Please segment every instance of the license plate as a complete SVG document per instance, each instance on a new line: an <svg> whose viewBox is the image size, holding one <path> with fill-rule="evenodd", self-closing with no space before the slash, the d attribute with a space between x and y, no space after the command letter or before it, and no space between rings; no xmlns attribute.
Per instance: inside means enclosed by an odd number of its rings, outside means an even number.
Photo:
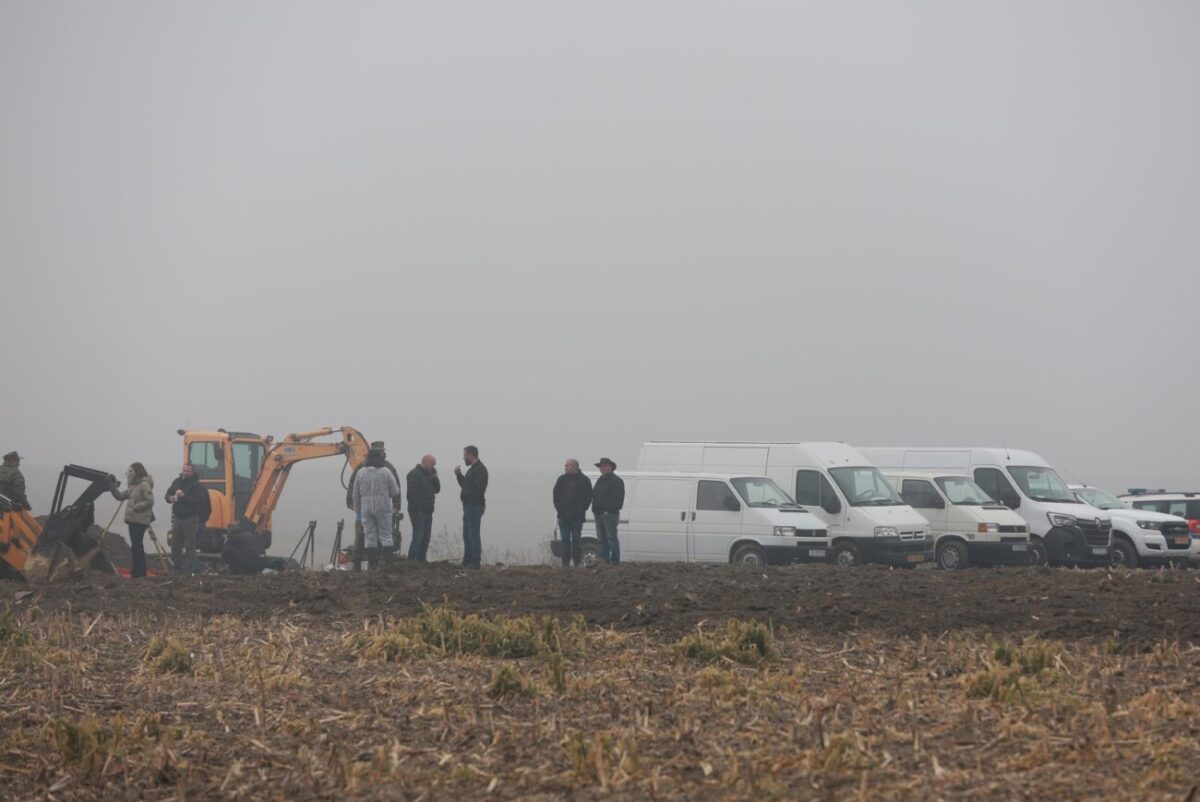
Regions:
<svg viewBox="0 0 1200 802"><path fill-rule="evenodd" d="M921 554L912 554L907 556L907 562L914 563L919 563L924 561L925 557Z"/></svg>
<svg viewBox="0 0 1200 802"><path fill-rule="evenodd" d="M1177 546L1185 546L1189 545L1189 538L1183 537L1177 537L1172 539L1173 544Z"/></svg>
<svg viewBox="0 0 1200 802"><path fill-rule="evenodd" d="M1108 554L1108 549L1096 547L1092 549L1093 554L1099 556Z"/></svg>
<svg viewBox="0 0 1200 802"><path fill-rule="evenodd" d="M809 549L808 552L809 556L814 557L826 557L826 549Z"/></svg>
<svg viewBox="0 0 1200 802"><path fill-rule="evenodd" d="M1022 552L1028 550L1028 544L1016 544L1012 546L1013 551Z"/></svg>

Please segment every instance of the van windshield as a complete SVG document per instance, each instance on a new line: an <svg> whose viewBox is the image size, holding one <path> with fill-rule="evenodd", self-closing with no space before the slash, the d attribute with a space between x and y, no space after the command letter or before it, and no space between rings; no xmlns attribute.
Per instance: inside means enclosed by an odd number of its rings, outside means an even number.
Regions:
<svg viewBox="0 0 1200 802"><path fill-rule="evenodd" d="M1053 469L1041 467L1011 466L1006 469L1027 497L1035 501L1065 503L1081 503Z"/></svg>
<svg viewBox="0 0 1200 802"><path fill-rule="evenodd" d="M957 505L971 506L994 505L998 503L994 500L973 481L966 476L948 476L935 478L937 483L951 503Z"/></svg>
<svg viewBox="0 0 1200 802"><path fill-rule="evenodd" d="M798 507L795 501L772 480L764 477L744 477L731 479L733 485L746 504L751 507Z"/></svg>
<svg viewBox="0 0 1200 802"><path fill-rule="evenodd" d="M1123 509L1128 508L1126 504L1108 492L1097 488L1079 488L1074 491L1076 496L1082 501L1101 510Z"/></svg>
<svg viewBox="0 0 1200 802"><path fill-rule="evenodd" d="M850 468L834 468L829 471L851 506L890 506L905 505L903 501L876 467L852 467Z"/></svg>

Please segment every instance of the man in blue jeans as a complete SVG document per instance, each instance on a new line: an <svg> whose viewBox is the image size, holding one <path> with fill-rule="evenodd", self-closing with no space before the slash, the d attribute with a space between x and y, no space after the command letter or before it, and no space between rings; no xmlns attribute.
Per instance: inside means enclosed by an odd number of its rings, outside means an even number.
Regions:
<svg viewBox="0 0 1200 802"><path fill-rule="evenodd" d="M620 546L618 536L619 515L624 503L625 490L623 480L615 474L616 463L606 456L595 464L602 474L595 483L593 490L592 510L594 515L601 558L612 564L620 564Z"/></svg>
<svg viewBox="0 0 1200 802"><path fill-rule="evenodd" d="M582 561L581 532L587 511L592 501L592 484L590 479L580 471L579 462L574 459L567 459L564 465L564 473L558 477L553 490L553 501L557 517L559 533L562 540L562 564L565 568L573 562L576 567L580 566Z"/></svg>
<svg viewBox="0 0 1200 802"><path fill-rule="evenodd" d="M460 496L463 506L463 530L464 552L462 567L470 569L479 569L481 564L481 521L486 505L486 491L489 479L487 469L479 459L478 447L471 445L464 448L463 460L468 469L464 472L460 466L456 466L455 475L461 489Z"/></svg>

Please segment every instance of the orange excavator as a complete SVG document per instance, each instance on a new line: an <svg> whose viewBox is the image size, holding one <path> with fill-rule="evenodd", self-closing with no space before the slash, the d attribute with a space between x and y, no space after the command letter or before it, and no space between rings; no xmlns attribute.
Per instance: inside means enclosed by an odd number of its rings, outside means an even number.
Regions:
<svg viewBox="0 0 1200 802"><path fill-rule="evenodd" d="M218 429L214 431L177 431L183 437L184 461L192 466L202 484L209 492L212 510L206 528L197 538L197 551L203 555L220 554L227 536L234 531L249 530L255 533L264 549L269 548L272 540L271 518L293 466L298 462L327 457L344 456L343 481L345 485L345 470L357 468L366 461L369 443L358 430L348 426L330 427L290 434L278 442L269 436Z"/></svg>

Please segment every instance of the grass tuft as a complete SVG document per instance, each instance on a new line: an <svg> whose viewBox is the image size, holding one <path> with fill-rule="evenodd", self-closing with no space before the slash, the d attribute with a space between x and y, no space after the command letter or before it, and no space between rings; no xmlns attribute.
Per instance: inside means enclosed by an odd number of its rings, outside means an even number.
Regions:
<svg viewBox="0 0 1200 802"><path fill-rule="evenodd" d="M761 623L753 621L748 622L730 621L711 634L702 631L684 637L675 644L675 652L678 657L708 665L720 661L730 661L743 665L755 666L775 657L774 641L771 631Z"/></svg>

